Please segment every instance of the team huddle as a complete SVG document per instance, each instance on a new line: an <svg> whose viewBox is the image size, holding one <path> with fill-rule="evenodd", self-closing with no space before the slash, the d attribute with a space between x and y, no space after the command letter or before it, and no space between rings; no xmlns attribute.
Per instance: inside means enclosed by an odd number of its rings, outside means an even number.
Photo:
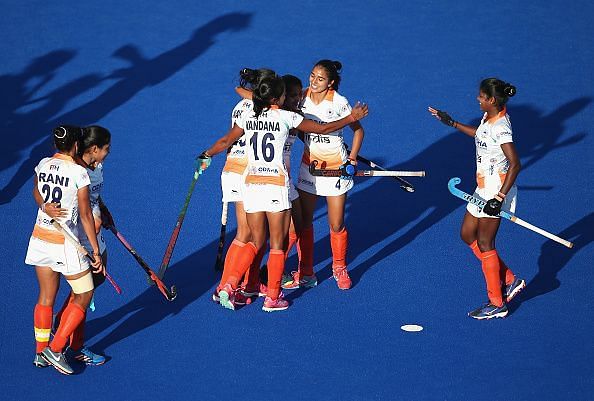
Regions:
<svg viewBox="0 0 594 401"><path fill-rule="evenodd" d="M368 106L359 104L351 107L347 99L338 93L342 65L339 61L321 60L313 66L306 89L297 77L289 75L280 76L268 69L243 69L240 73L240 85L236 90L242 98L231 112L231 129L197 157L196 171L201 174L209 167L212 157L225 151L227 158L221 176L223 205L234 204L238 232L226 252L222 277L212 295L213 301L228 309L250 304L259 297L264 297L262 310L269 312L286 310L290 304L283 296L283 290L315 287L317 283L315 272L313 217L318 196L326 198L332 257L332 272L339 290L349 290L352 284L347 267L348 233L345 222L345 207L348 191L352 189L364 133L360 120L368 115ZM39 367L52 366L62 373L74 373L65 356L87 364L101 365L106 359L84 347L84 326L87 310L92 303L94 289L105 280L107 256L101 228L113 226L113 219L99 196L103 185L102 164L110 149L110 132L99 126L82 128L64 125L53 130L53 139L58 153L41 161L35 170L34 196L39 207L25 262L36 267L40 291L34 314L36 349L34 364ZM430 107L429 112L442 122L474 138L476 146L477 178L476 195L488 200L483 208L469 204L463 221L461 235L481 263L487 286L488 302L468 314L480 320L507 316L506 304L525 287L525 282L514 275L494 249L501 208L514 212L516 201L515 180L520 169L519 159L513 146L511 125L505 104L516 88L492 77L481 82L478 99L484 116L478 129L455 121L447 113ZM61 311L54 318L53 309L61 275L64 275L72 290ZM291 152L298 137L305 144L299 167L291 169ZM285 272L285 261L293 246L297 246L298 264L296 271ZM351 147L345 145L343 130L348 125L353 132ZM71 236L87 249L88 257L70 240ZM334 171L338 174L316 174L315 171ZM263 270L261 266L266 253L268 258Z"/></svg>

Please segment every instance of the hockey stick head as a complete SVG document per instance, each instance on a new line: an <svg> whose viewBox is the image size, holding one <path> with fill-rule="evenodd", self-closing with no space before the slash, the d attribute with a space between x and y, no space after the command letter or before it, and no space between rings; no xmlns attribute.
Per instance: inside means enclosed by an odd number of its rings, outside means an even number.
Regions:
<svg viewBox="0 0 594 401"><path fill-rule="evenodd" d="M405 185L400 185L400 188L410 193L416 192L415 191L414 187Z"/></svg>
<svg viewBox="0 0 594 401"><path fill-rule="evenodd" d="M450 189L454 189L461 181L462 180L458 177L452 177L448 182L448 188Z"/></svg>

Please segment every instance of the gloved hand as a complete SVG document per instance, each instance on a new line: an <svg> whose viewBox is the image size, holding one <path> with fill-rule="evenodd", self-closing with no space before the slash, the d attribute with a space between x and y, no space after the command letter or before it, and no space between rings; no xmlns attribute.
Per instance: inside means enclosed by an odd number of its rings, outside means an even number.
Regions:
<svg viewBox="0 0 594 401"><path fill-rule="evenodd" d="M346 179L350 178L354 176L356 172L356 165L352 164L351 160L347 160L340 168L341 174L341 178Z"/></svg>
<svg viewBox="0 0 594 401"><path fill-rule="evenodd" d="M201 174L209 167L209 166L211 162L211 156L206 153L208 152L204 151L196 158L196 169L200 175Z"/></svg>
<svg viewBox="0 0 594 401"><path fill-rule="evenodd" d="M488 200L483 208L483 212L488 215L492 216L496 216L500 213L502 205L502 201L496 198L491 198L493 199Z"/></svg>
<svg viewBox="0 0 594 401"><path fill-rule="evenodd" d="M440 121L444 124L448 126L454 126L454 121L450 115L446 112L445 111L437 110L437 116Z"/></svg>
<svg viewBox="0 0 594 401"><path fill-rule="evenodd" d="M100 210L101 214L102 226L106 228L112 227L116 226L115 225L113 218L111 214L105 205L101 204L100 205Z"/></svg>

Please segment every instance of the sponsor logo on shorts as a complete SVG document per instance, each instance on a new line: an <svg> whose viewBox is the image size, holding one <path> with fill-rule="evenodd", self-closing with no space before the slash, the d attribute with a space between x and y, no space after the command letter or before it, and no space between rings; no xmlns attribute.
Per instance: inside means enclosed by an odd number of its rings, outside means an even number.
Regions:
<svg viewBox="0 0 594 401"><path fill-rule="evenodd" d="M280 201L275 199L274 199L271 201L273 205L276 205L280 204Z"/></svg>

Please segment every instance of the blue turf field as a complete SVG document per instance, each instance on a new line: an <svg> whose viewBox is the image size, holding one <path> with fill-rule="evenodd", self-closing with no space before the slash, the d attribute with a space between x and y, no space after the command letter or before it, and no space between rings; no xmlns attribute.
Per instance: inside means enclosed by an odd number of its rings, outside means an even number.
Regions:
<svg viewBox="0 0 594 401"><path fill-rule="evenodd" d="M594 5L587 1L456 1L285 2L177 1L30 1L2 2L0 133L0 223L1 227L0 378L3 400L55 399L196 400L224 399L349 400L591 400L594 394L592 295L594 245L593 174L594 52ZM322 58L339 59L344 65L340 92L352 101L368 101L372 113L363 123L366 135L361 154L391 169L426 169L428 177L412 180L418 191L408 195L391 179L360 178L347 203L350 266L355 288L341 293L331 278L328 230L322 201L316 215L316 270L321 283L315 290L291 293L292 307L285 313L263 314L259 303L233 313L214 305L209 298L218 276L213 271L221 210L219 176L225 157L219 155L198 182L166 279L178 286L179 298L169 305L145 281L144 274L111 234L107 233L111 273L125 290L120 297L106 284L96 294L97 311L89 314L87 345L112 357L104 367L81 369L71 378L33 367L32 311L38 291L34 271L23 262L36 211L30 192L34 165L52 151L47 135L56 123L101 124L113 131L112 152L106 163L104 197L122 233L155 269L159 264L192 177L193 158L227 129L237 99L233 91L240 68L265 66L306 80L314 62ZM497 249L513 270L528 281L528 287L511 306L512 313L504 320L477 322L465 315L486 298L480 266L458 237L464 205L446 191L449 177L460 176L462 190L473 191L474 141L438 123L425 111L428 105L446 109L458 120L477 123L481 114L475 97L480 79L495 75L516 85L519 93L509 103L516 145L522 160L518 216L576 243L572 251L509 222L502 223ZM424 325L422 333L405 333L399 329L405 322ZM63 283L59 303L68 291ZM235 234L231 222L227 239Z"/></svg>

